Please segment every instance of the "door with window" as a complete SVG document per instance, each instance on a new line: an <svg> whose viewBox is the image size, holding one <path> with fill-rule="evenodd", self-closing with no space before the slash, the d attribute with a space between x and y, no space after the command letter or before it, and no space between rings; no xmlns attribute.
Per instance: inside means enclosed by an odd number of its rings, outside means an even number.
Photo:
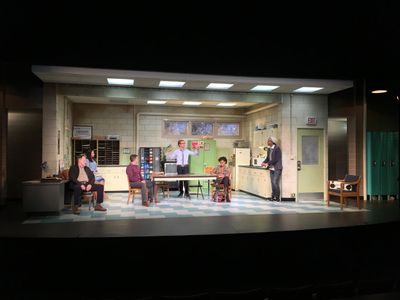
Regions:
<svg viewBox="0 0 400 300"><path fill-rule="evenodd" d="M298 200L322 200L324 196L324 133L323 129L298 129L297 134L297 151L298 189Z"/></svg>

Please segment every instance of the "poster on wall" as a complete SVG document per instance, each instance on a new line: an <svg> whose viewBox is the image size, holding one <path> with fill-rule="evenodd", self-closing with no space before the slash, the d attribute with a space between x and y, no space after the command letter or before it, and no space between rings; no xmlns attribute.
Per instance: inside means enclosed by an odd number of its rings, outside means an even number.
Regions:
<svg viewBox="0 0 400 300"><path fill-rule="evenodd" d="M92 138L92 126L73 126L73 138L76 139L85 139L91 140Z"/></svg>

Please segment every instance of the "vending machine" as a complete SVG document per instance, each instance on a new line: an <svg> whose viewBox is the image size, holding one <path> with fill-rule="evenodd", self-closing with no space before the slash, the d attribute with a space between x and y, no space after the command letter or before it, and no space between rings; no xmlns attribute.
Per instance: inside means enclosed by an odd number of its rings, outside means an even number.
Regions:
<svg viewBox="0 0 400 300"><path fill-rule="evenodd" d="M160 172L161 170L161 166L160 162L161 158L161 147L140 147L139 149L140 163L141 174L145 180L150 180L151 174L154 172Z"/></svg>

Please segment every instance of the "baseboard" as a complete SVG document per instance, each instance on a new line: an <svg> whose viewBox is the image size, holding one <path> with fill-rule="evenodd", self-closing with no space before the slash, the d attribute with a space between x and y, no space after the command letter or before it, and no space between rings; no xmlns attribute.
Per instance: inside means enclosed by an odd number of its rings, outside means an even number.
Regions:
<svg viewBox="0 0 400 300"><path fill-rule="evenodd" d="M295 202L296 200L296 198L293 198L290 197L286 198L281 198L281 201L290 201Z"/></svg>

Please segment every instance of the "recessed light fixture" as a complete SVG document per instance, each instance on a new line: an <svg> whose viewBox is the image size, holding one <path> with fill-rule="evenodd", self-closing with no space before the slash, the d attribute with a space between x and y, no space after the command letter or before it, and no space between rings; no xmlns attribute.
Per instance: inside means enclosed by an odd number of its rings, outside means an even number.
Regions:
<svg viewBox="0 0 400 300"><path fill-rule="evenodd" d="M147 104L164 104L168 101L156 100L149 100L148 99Z"/></svg>
<svg viewBox="0 0 400 300"><path fill-rule="evenodd" d="M195 106L203 104L201 103L203 102L190 101L186 101L182 103L184 104L182 105L190 105Z"/></svg>
<svg viewBox="0 0 400 300"><path fill-rule="evenodd" d="M279 86L263 85L258 85L254 87L250 90L253 91L271 91L278 88Z"/></svg>
<svg viewBox="0 0 400 300"><path fill-rule="evenodd" d="M376 94L388 93L387 92L387 90L374 90L372 91L371 92L371 93Z"/></svg>
<svg viewBox="0 0 400 300"><path fill-rule="evenodd" d="M164 87L177 88L184 87L182 86L186 83L185 82L179 81L165 81L161 80L159 84L159 87Z"/></svg>
<svg viewBox="0 0 400 300"><path fill-rule="evenodd" d="M299 88L295 90L293 90L293 92L306 93L311 93L322 89L324 88L318 87L303 87Z"/></svg>
<svg viewBox="0 0 400 300"><path fill-rule="evenodd" d="M209 89L213 89L224 90L228 89L233 86L233 84L223 83L211 83L205 88Z"/></svg>
<svg viewBox="0 0 400 300"><path fill-rule="evenodd" d="M232 103L225 102L221 103L218 103L217 106L220 106L231 107L236 105L236 103Z"/></svg>
<svg viewBox="0 0 400 300"><path fill-rule="evenodd" d="M134 80L132 79L128 79L112 78L107 78L108 84L113 85L120 85L133 86L134 82Z"/></svg>

